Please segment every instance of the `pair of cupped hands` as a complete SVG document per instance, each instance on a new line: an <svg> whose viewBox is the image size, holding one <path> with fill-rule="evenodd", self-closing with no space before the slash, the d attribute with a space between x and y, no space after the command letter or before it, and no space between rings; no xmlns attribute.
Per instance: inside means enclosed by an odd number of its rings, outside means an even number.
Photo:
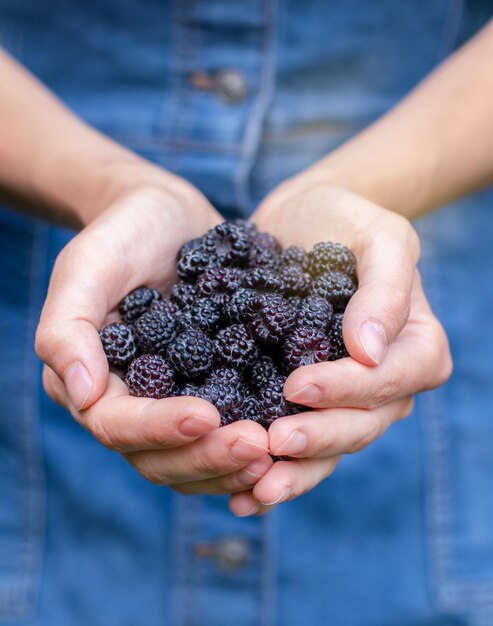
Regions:
<svg viewBox="0 0 493 626"><path fill-rule="evenodd" d="M308 250L319 241L338 241L353 249L357 259L359 286L344 315L343 334L350 357L338 361L305 366L291 373L285 385L286 399L311 407L313 411L277 419L266 432L259 424L245 420L218 429L219 415L214 406L199 398L180 397L157 400L130 396L122 379L110 372L97 332L112 317L120 299L137 286L148 285L166 293L175 281L176 251L183 244L223 220L200 192L181 179L163 184L138 184L118 196L63 249L55 264L36 339L36 351L45 364L43 379L48 395L69 409L74 418L107 447L120 453L146 479L185 494L230 494L230 510L238 516L259 515L310 490L332 473L343 455L359 451L381 436L392 423L409 415L415 393L441 385L451 374L451 360L446 335L427 304L416 267L419 255L418 237L406 219L328 181L314 171L309 170L285 182L267 196L252 218L260 230L274 234L284 247L295 244ZM292 457L290 461L273 462L271 455Z"/></svg>

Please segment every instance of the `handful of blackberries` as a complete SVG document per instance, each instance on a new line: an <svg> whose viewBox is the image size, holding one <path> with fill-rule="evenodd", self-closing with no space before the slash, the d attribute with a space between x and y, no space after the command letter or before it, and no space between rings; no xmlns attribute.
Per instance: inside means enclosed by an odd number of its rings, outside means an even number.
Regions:
<svg viewBox="0 0 493 626"><path fill-rule="evenodd" d="M173 396L194 396L210 401L219 411L222 425L244 419L255 420L267 429L276 418L309 410L285 400L283 393L284 382L291 371L304 365L339 359L348 356L342 337L342 317L347 304L357 287L355 256L347 247L337 243L318 243L308 254L303 248L292 246L284 250L271 234L258 232L254 224L241 220L221 223L201 237L186 243L177 254L177 273L180 280L166 297L150 287L139 287L126 296L118 307L123 322L110 324L99 332L109 364L124 372L124 379L131 395L158 399Z"/></svg>

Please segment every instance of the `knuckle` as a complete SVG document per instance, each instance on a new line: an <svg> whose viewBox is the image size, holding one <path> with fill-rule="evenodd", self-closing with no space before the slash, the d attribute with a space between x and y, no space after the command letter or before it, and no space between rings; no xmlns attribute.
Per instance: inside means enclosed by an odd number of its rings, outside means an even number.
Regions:
<svg viewBox="0 0 493 626"><path fill-rule="evenodd" d="M165 486L169 484L169 479L168 481L162 472L158 471L155 464L150 456L146 454L140 454L128 459L131 464L138 473L147 481L157 486Z"/></svg>
<svg viewBox="0 0 493 626"><path fill-rule="evenodd" d="M115 451L122 452L123 448L115 433L110 430L104 419L99 416L92 416L87 422L87 427L100 444L107 448Z"/></svg>
<svg viewBox="0 0 493 626"><path fill-rule="evenodd" d="M379 387L371 393L367 400L365 408L370 409L375 409L387 403L394 398L399 395L400 388L402 384L401 380L395 372L388 375Z"/></svg>
<svg viewBox="0 0 493 626"><path fill-rule="evenodd" d="M406 419L412 413L414 406L414 397L410 397L405 400L399 419Z"/></svg>
<svg viewBox="0 0 493 626"><path fill-rule="evenodd" d="M348 451L351 454L359 452L368 446L376 440L380 434L381 426L380 422L377 417L369 413L365 425L364 434L355 441L350 447Z"/></svg>
<svg viewBox="0 0 493 626"><path fill-rule="evenodd" d="M55 346L58 340L58 331L55 325L47 325L41 322L37 329L35 337L35 351L39 358L44 362L49 362L53 354Z"/></svg>

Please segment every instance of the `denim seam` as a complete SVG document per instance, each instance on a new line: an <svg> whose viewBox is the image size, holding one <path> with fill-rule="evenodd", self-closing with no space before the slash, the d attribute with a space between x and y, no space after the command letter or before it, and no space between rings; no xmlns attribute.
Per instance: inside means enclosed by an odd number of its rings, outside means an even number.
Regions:
<svg viewBox="0 0 493 626"><path fill-rule="evenodd" d="M452 531L453 512L451 502L452 490L447 469L448 465L448 453L446 419L446 408L443 400L445 394L440 390L422 395L423 409L422 421L425 440L425 503L428 522L428 543L430 550L432 580L436 580L435 590L439 606L444 610L453 610L474 611L481 607L493 606L493 582L469 583L458 579L453 567L458 557L454 554L454 542ZM424 245L422 259L431 287L436 294L440 294L440 282L430 245ZM430 234L429 229L422 229L421 234L425 243Z"/></svg>
<svg viewBox="0 0 493 626"><path fill-rule="evenodd" d="M275 626L277 621L276 617L277 597L277 569L278 565L277 552L277 546L278 534L277 529L279 514L278 510L274 509L269 515L264 516L260 519L261 527L261 539L262 543L261 552L261 576L259 577L260 583L260 626Z"/></svg>
<svg viewBox="0 0 493 626"><path fill-rule="evenodd" d="M19 422L22 428L23 454L26 478L24 508L20 530L21 534L24 538L23 553L19 557L21 573L14 575L20 578L20 582L6 586L0 590L0 618L22 619L31 616L35 610L36 598L39 594L45 512L45 486L44 469L41 459L39 431L40 425L40 412L39 399L40 395L39 364L33 353L33 336L32 331L36 326L39 315L39 305L42 301L43 283L40 274L45 265L46 257L46 227L36 221L33 226L33 237L29 273L29 289L28 312L26 319L26 333L24 339L24 348L23 385L24 389L32 388L32 394L24 393L22 399L22 410Z"/></svg>
<svg viewBox="0 0 493 626"><path fill-rule="evenodd" d="M245 211L249 210L251 201L250 184L250 176L259 148L263 124L274 93L277 58L277 38L276 17L278 13L278 0L265 0L264 9L265 32L262 47L262 63L260 71L260 86L256 100L252 106L249 118L247 122L242 145L242 155L235 173L235 193L237 206Z"/></svg>

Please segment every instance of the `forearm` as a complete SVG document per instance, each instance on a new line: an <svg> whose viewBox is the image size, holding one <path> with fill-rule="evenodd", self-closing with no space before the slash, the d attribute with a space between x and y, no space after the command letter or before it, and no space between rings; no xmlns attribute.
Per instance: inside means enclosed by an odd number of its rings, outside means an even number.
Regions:
<svg viewBox="0 0 493 626"><path fill-rule="evenodd" d="M343 185L381 205L412 218L457 198L480 189L493 182L493 152L491 144L493 134L493 22L490 22L481 32L447 60L397 106L386 115L360 134L314 166L311 171L316 175Z"/></svg>
<svg viewBox="0 0 493 626"><path fill-rule="evenodd" d="M86 125L70 112L37 80L5 53L0 53L0 200L70 225L86 224L118 195L139 185L168 185L185 193L190 192L184 181L154 166Z"/></svg>

